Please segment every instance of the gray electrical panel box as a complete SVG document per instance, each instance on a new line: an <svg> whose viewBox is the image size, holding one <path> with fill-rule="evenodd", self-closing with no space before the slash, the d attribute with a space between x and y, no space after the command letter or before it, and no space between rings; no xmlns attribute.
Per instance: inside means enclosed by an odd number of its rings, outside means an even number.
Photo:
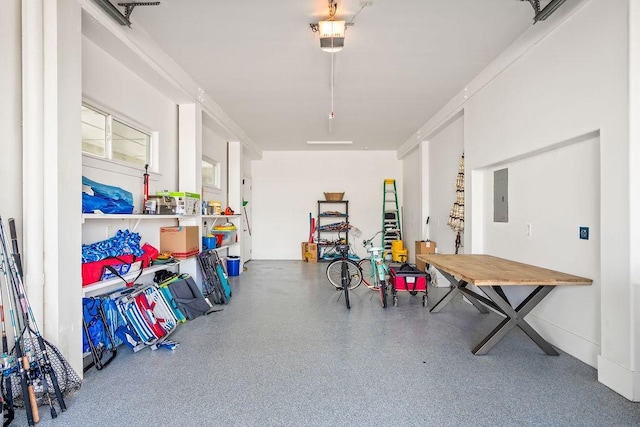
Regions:
<svg viewBox="0 0 640 427"><path fill-rule="evenodd" d="M508 222L508 168L494 171L494 222Z"/></svg>

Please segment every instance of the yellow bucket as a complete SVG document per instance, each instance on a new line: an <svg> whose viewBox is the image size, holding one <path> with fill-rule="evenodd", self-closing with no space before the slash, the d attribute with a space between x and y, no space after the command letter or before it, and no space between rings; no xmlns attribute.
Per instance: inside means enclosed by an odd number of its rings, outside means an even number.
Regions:
<svg viewBox="0 0 640 427"><path fill-rule="evenodd" d="M394 240L391 245L391 249L392 259L393 262L405 262L408 257L408 250L404 248L403 241L401 240Z"/></svg>
<svg viewBox="0 0 640 427"><path fill-rule="evenodd" d="M393 262L406 262L408 257L408 251L407 249L404 249L400 250L392 250L392 258Z"/></svg>
<svg viewBox="0 0 640 427"><path fill-rule="evenodd" d="M401 240L395 240L393 241L392 242L392 251L400 250L404 249L403 241Z"/></svg>

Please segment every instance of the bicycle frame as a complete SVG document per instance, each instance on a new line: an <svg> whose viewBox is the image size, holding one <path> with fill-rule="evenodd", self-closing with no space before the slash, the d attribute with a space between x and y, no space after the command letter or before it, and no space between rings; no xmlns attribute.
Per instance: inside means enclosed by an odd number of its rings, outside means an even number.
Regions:
<svg viewBox="0 0 640 427"><path fill-rule="evenodd" d="M363 241L363 245L367 250L370 255L368 260L371 271L370 272L370 277L373 278L373 284L366 284L371 289L379 291L382 305L386 308L387 302L387 287L386 278L389 274L388 268L384 261L384 248L380 247L374 247L372 243L373 239L381 232L377 232L374 236L367 240Z"/></svg>
<svg viewBox="0 0 640 427"><path fill-rule="evenodd" d="M372 268L375 268L374 277L378 278L377 279L377 283L383 308L386 308L387 304L387 294L386 277L388 274L388 268L384 262L384 259L382 255L384 251L384 249L380 247L371 247L367 250L371 255L371 262Z"/></svg>
<svg viewBox="0 0 640 427"><path fill-rule="evenodd" d="M349 290L358 286L362 280L362 273L358 265L355 261L348 259L348 253L349 249L348 245L336 245L335 249L340 255L340 259L334 259L327 267L326 274L328 279L331 284L344 293L345 300L348 310L350 307Z"/></svg>

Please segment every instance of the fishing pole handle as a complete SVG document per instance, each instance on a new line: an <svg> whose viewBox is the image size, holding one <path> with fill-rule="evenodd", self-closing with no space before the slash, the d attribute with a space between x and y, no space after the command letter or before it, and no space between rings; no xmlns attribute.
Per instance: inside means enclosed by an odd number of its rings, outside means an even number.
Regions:
<svg viewBox="0 0 640 427"><path fill-rule="evenodd" d="M10 236L12 240L16 240L17 238L17 234L16 229L15 222L14 218L9 218L8 221L9 226Z"/></svg>
<svg viewBox="0 0 640 427"><path fill-rule="evenodd" d="M36 425L40 419L38 409L36 398L33 386L30 382L28 385L28 393L31 410L33 421ZM28 357L24 356L22 358L23 369L27 372L30 370L30 366L29 362Z"/></svg>

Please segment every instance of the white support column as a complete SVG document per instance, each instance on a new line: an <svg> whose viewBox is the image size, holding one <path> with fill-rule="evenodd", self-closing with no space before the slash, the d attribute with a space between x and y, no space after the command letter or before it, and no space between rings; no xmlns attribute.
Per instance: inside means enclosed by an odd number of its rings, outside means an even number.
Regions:
<svg viewBox="0 0 640 427"><path fill-rule="evenodd" d="M419 148L420 152L420 169L421 173L420 184L420 194L421 200L420 217L421 223L420 232L420 240L429 238L430 224L427 224L427 220L430 216L430 193L429 188L430 184L429 155L429 141L422 141ZM406 246L412 242L405 242ZM410 251L414 248L409 245ZM417 254L413 254L414 258Z"/></svg>
<svg viewBox="0 0 640 427"><path fill-rule="evenodd" d="M637 261L640 254L640 226L635 219L640 215L640 171L637 167L640 162L640 125L637 118L640 113L640 23L640 4L635 0L628 0L629 38L628 49L628 97L629 115L625 118L628 125L628 164L624 166L628 171L629 197L628 252L624 253L630 258L620 260L620 265L629 266L628 274L623 268L620 273L626 280L601 288L601 352L598 358L598 380L631 401L640 401L640 315L640 266Z"/></svg>
<svg viewBox="0 0 640 427"><path fill-rule="evenodd" d="M179 191L185 191L201 194L201 180L202 140L202 110L198 104L179 104L179 127L178 131L179 143L178 161L179 179Z"/></svg>
<svg viewBox="0 0 640 427"><path fill-rule="evenodd" d="M180 104L178 116L178 136L179 140L178 145L178 179L179 191L183 191L201 194L202 184L202 173L201 169L202 149L202 111L200 105L192 103L190 104ZM197 283L202 283L200 271L194 257L181 262L180 269L182 273L187 273L192 276ZM202 236L202 223L200 215L196 217L186 217L180 220L180 226L198 226Z"/></svg>
<svg viewBox="0 0 640 427"><path fill-rule="evenodd" d="M228 153L227 157L228 165L228 183L227 181L228 194L227 203L238 215L242 212L242 178L243 174L242 167L242 144L238 141L228 142ZM241 227L239 227L239 232L237 233L239 245L232 246L229 250L229 255L237 256L241 256L242 252L242 238ZM242 272L242 267L239 271Z"/></svg>
<svg viewBox="0 0 640 427"><path fill-rule="evenodd" d="M43 115L44 143L42 149L43 160L42 169L44 180L40 183L41 195L35 199L28 192L25 196L25 212L32 208L43 208L43 245L39 247L44 253L44 302L43 322L39 324L42 334L58 347L75 371L82 375L82 297L81 274L78 268L82 244L81 191L82 164L80 107L82 99L81 26L81 6L74 0L44 0L42 33L44 50L43 55ZM29 162L34 152L25 152ZM27 169L37 167L30 163Z"/></svg>
<svg viewBox="0 0 640 427"><path fill-rule="evenodd" d="M640 171L638 167L640 163L640 124L637 119L640 115L640 4L634 0L629 0L629 27L630 31L629 44L629 144L630 150L629 155L630 191L629 198L630 214L628 218L632 218L629 229L630 247L629 253L630 277L630 332L629 336L631 353L630 358L630 396L626 396L634 401L640 401L640 262L640 225L635 219L640 217Z"/></svg>
<svg viewBox="0 0 640 427"><path fill-rule="evenodd" d="M44 240L43 223L44 209L43 202L44 187L44 69L43 16L43 0L22 1L22 55L23 127L23 248L24 283L34 316L40 323L43 318L44 260Z"/></svg>

